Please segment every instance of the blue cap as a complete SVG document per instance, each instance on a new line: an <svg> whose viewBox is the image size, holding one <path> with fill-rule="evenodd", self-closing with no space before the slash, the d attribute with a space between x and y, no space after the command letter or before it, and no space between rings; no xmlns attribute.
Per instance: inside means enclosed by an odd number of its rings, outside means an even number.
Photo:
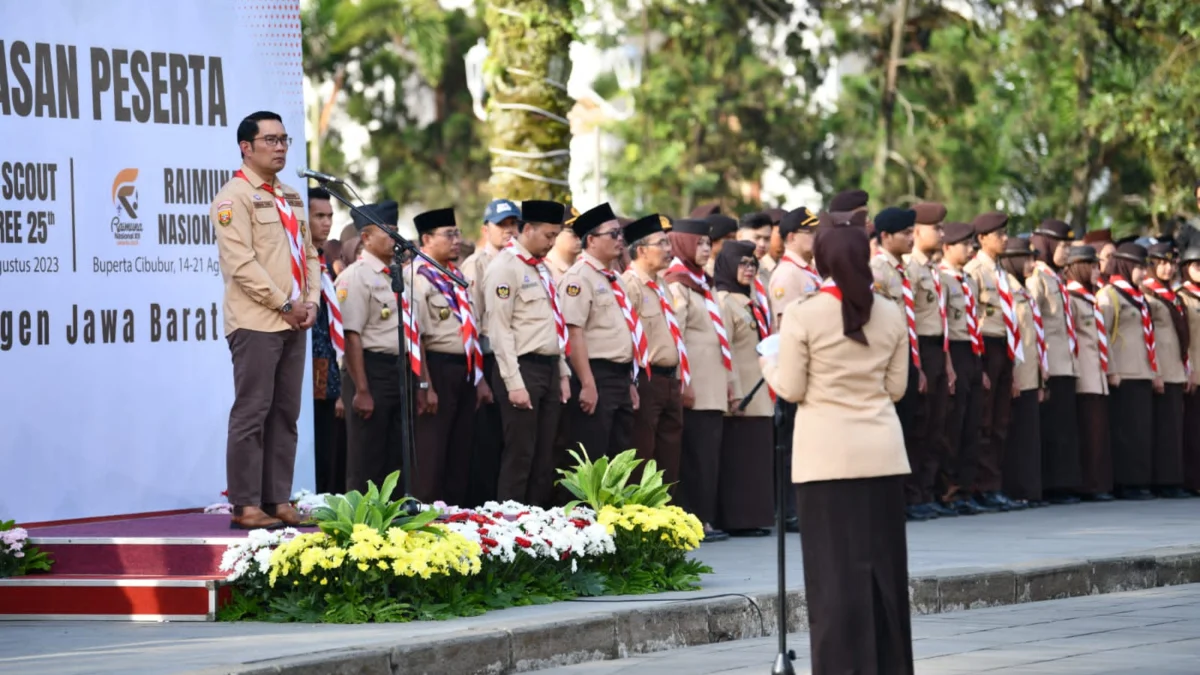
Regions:
<svg viewBox="0 0 1200 675"><path fill-rule="evenodd" d="M495 199L490 202L486 208L484 215L483 220L488 223L496 224L509 217L514 217L520 220L521 216L521 211L515 203L507 199Z"/></svg>

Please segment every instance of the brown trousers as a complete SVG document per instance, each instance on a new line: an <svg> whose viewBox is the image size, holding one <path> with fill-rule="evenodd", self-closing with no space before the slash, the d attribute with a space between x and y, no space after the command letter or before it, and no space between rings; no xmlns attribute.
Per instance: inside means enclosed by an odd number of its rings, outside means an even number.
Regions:
<svg viewBox="0 0 1200 675"><path fill-rule="evenodd" d="M227 337L232 357L235 398L229 417L226 456L228 501L235 506L259 506L263 504L280 504L290 500L298 436L297 423L301 407L307 351L307 332L301 331L263 332L238 328Z"/></svg>
<svg viewBox="0 0 1200 675"><path fill-rule="evenodd" d="M945 495L952 496L960 491L968 493L972 490L976 477L978 465L979 431L983 400L982 377L982 360L973 352L969 341L951 341L950 354L956 377L955 392L949 398L942 441L943 445L942 484L938 491Z"/></svg>
<svg viewBox="0 0 1200 675"><path fill-rule="evenodd" d="M642 372L638 380L639 408L633 414L632 444L637 451L637 457L645 461L654 460L658 470L662 471L664 484L678 483L682 448L683 414L679 379L660 369L656 372L649 374ZM639 480L644 463L635 473L633 478ZM673 496L677 495L677 485L670 489Z"/></svg>
<svg viewBox="0 0 1200 675"><path fill-rule="evenodd" d="M572 405L566 410L568 447L578 452L581 444L592 460L605 456L610 458L630 448L634 416L630 391L632 383L632 365L592 358L589 362L598 395L597 403L591 414L585 413L577 403L582 384L575 375L571 377Z"/></svg>
<svg viewBox="0 0 1200 675"><path fill-rule="evenodd" d="M943 350L943 339L939 337L920 336L918 340L921 356L922 368L927 380L926 392L918 395L913 422L914 431L913 438L919 449L916 453L910 453L910 458L915 456L919 463L910 465L912 472L906 481L917 494L921 504L932 502L936 498L935 485L939 474L952 459L947 455L943 435L949 401L948 374L946 367L946 354Z"/></svg>
<svg viewBox="0 0 1200 675"><path fill-rule="evenodd" d="M1081 464L1081 493L1089 495L1111 493L1113 489L1113 460L1110 443L1108 396L1097 394L1077 394L1077 406Z"/></svg>
<svg viewBox="0 0 1200 675"><path fill-rule="evenodd" d="M810 627L810 645L813 675L910 675L914 672L909 599L907 546L902 475L871 478L823 481L799 484L796 489L802 550L804 582Z"/></svg>
<svg viewBox="0 0 1200 675"><path fill-rule="evenodd" d="M498 500L513 500L535 506L549 506L552 499L558 458L554 442L562 406L558 356L530 355L519 357L519 370L532 403L533 409L517 409L510 403L507 389L497 370L492 383L494 395L500 410L504 434L504 448L500 464L497 492Z"/></svg>
<svg viewBox="0 0 1200 675"><path fill-rule="evenodd" d="M1153 413L1154 439L1153 444L1153 473L1152 484L1157 487L1177 487L1183 484L1183 445L1184 383L1165 383L1164 394L1154 394Z"/></svg>
<svg viewBox="0 0 1200 675"><path fill-rule="evenodd" d="M1006 340L1002 338L984 337L983 370L990 382L990 388L984 390L981 420L979 434L980 440L978 470L975 485L975 492L989 492L1002 490L1004 458L1009 430L1012 402L1013 362L1008 358ZM1027 354L1025 358L1037 358Z"/></svg>
<svg viewBox="0 0 1200 675"><path fill-rule="evenodd" d="M476 385L467 376L468 369L465 355L425 352L425 363L437 400L436 413L418 415L416 423L416 463L412 490L416 498L427 503L440 499L451 505L466 507L478 505L467 503L474 427L473 422L476 410Z"/></svg>
<svg viewBox="0 0 1200 675"><path fill-rule="evenodd" d="M1153 386L1151 380L1135 380L1123 379L1119 386L1111 387L1109 399L1109 418L1113 464L1113 481L1115 486L1134 488L1145 488L1151 485L1153 477Z"/></svg>
<svg viewBox="0 0 1200 675"><path fill-rule="evenodd" d="M1010 427L1003 464L1003 490L1010 498L1040 501L1043 495L1042 472L1043 463L1038 389L1022 391L1018 398L1012 400Z"/></svg>
<svg viewBox="0 0 1200 675"><path fill-rule="evenodd" d="M1189 490L1200 491L1200 389L1184 396L1185 409L1184 418L1183 462L1184 466L1184 487Z"/></svg>
<svg viewBox="0 0 1200 675"><path fill-rule="evenodd" d="M1082 483L1076 386L1078 378L1071 376L1054 376L1047 380L1048 397L1040 406L1041 460L1042 486L1046 492L1069 493L1077 491Z"/></svg>
<svg viewBox="0 0 1200 675"><path fill-rule="evenodd" d="M388 474L402 467L402 453L406 442L401 433L401 418L404 413L401 403L401 388L398 356L368 351L363 351L364 370L375 407L369 420L363 418L353 410L353 399L358 387L345 369L342 374L342 395L347 423L348 448L346 466L346 489L366 492L370 480L380 487Z"/></svg>

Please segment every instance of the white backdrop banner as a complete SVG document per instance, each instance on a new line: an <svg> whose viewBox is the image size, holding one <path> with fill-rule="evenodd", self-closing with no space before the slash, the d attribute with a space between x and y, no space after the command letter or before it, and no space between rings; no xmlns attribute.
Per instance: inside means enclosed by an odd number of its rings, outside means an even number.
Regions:
<svg viewBox="0 0 1200 675"><path fill-rule="evenodd" d="M188 508L223 500L227 419L233 396L231 360L223 332L222 287L214 229L207 215L211 199L240 164L235 129L246 114L263 109L279 113L293 142L283 181L305 191L291 169L305 160L299 0L212 0L181 2L150 0L41 0L0 3L0 416L0 518L28 522ZM311 386L305 389L295 487L313 487Z"/></svg>

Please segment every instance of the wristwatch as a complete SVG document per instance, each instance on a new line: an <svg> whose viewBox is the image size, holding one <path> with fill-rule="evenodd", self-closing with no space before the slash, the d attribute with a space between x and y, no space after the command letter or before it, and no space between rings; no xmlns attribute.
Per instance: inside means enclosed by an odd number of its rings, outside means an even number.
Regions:
<svg viewBox="0 0 1200 675"><path fill-rule="evenodd" d="M286 301L279 309L280 313L284 314L288 314L292 311L293 307L292 303L290 301Z"/></svg>
<svg viewBox="0 0 1200 675"><path fill-rule="evenodd" d="M430 383L425 381L420 381L418 384L418 388L421 390L428 390L430 387Z"/></svg>

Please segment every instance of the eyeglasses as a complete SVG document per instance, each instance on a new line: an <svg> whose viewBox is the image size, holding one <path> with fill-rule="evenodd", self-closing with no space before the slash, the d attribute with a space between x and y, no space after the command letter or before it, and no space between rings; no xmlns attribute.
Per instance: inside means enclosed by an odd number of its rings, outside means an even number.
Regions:
<svg viewBox="0 0 1200 675"><path fill-rule="evenodd" d="M597 237L606 236L611 238L614 240L620 240L623 236L623 232L619 229L616 229L605 232L597 232L592 234Z"/></svg>
<svg viewBox="0 0 1200 675"><path fill-rule="evenodd" d="M441 236L452 240L457 239L461 239L463 235L460 230L450 230L446 231L439 231L431 233L435 236Z"/></svg>
<svg viewBox="0 0 1200 675"><path fill-rule="evenodd" d="M292 139L288 136L279 136L270 135L262 137L258 137L252 140L262 140L269 147L275 147L281 144L285 146L289 146Z"/></svg>
<svg viewBox="0 0 1200 675"><path fill-rule="evenodd" d="M665 238L654 242L647 242L642 245L650 247L664 248L664 249L669 247L670 243L669 239Z"/></svg>
<svg viewBox="0 0 1200 675"><path fill-rule="evenodd" d="M759 265L757 261L741 261L738 263L738 267L741 268L758 269Z"/></svg>

